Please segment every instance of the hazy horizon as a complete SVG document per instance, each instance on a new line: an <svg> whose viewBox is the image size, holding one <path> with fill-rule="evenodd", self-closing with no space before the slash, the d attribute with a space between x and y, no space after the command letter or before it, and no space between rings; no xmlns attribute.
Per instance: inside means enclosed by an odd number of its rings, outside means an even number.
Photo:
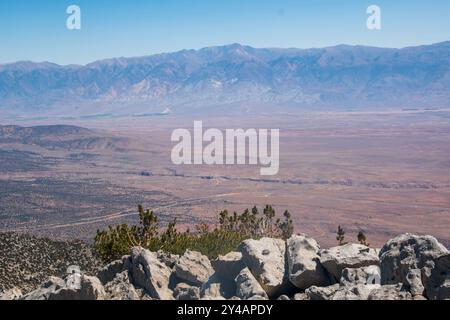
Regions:
<svg viewBox="0 0 450 320"><path fill-rule="evenodd" d="M201 0L190 3L177 0L163 1L116 1L112 4L104 0L90 1L35 1L26 0L18 2L0 2L0 37L3 43L0 59L1 64L23 61L51 61L58 64L84 64L106 58L145 56L163 52L173 52L190 48L196 49L230 43L241 43L257 48L317 48L333 46L338 44L361 45L389 48L396 48L441 42L450 39L450 21L448 17L450 2L441 0L435 1L431 7L426 1L394 1L379 0L374 3L370 1L351 1L344 4L329 0L311 1L286 0L280 1L267 0L231 1L222 2ZM367 7L373 4L380 6L382 26L381 30L370 30L366 27ZM66 25L68 6L75 4L81 8L81 30L67 30Z"/></svg>
<svg viewBox="0 0 450 320"><path fill-rule="evenodd" d="M283 50L313 50L326 49L343 46L354 47L361 47L383 49L393 49L400 50L409 48L438 45L450 42L450 39L432 43L426 43L415 45L399 47L388 47L374 46L359 44L355 44L339 43L334 45L319 47L310 47L306 48L292 47L255 47L247 44L234 42L235 43L227 43L220 45L214 45L197 48L187 48L174 51L167 51L152 53L153 54L130 56L115 56L102 58L81 64L74 63L62 64L49 60L20 60L4 63L0 63L1 66L12 65L18 63L33 63L37 64L48 63L64 67L65 66L78 66L83 67L98 62L119 59L129 59L142 58L160 55L178 53L185 51L200 51L205 49L229 47L235 45L245 47L249 47L253 49Z"/></svg>

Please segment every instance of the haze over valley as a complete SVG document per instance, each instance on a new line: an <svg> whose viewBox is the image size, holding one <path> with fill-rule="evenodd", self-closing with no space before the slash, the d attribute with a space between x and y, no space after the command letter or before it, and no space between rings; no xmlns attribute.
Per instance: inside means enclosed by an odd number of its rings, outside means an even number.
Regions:
<svg viewBox="0 0 450 320"><path fill-rule="evenodd" d="M222 209L241 211L254 205L273 204L277 211L288 209L292 213L297 231L310 234L326 245L334 245L337 224L344 225L350 238L360 230L365 230L374 246L401 232L434 233L444 244L449 244L450 175L448 162L450 131L450 112L422 112L411 112L380 114L357 114L345 113L313 114L295 117L213 118L204 119L204 124L213 127L280 127L280 173L272 178L259 175L259 166L174 166L170 160L171 147L170 136L173 128L184 127L189 128L194 119L172 117L128 120L116 125L116 120L93 120L84 123L88 130L73 126L42 126L29 128L4 126L0 129L0 156L2 165L0 171L0 231L12 230L62 238L81 238L91 241L96 229L125 222L133 223L137 221L136 204L141 203L155 210L165 223L174 217L184 226L202 222L212 223Z"/></svg>

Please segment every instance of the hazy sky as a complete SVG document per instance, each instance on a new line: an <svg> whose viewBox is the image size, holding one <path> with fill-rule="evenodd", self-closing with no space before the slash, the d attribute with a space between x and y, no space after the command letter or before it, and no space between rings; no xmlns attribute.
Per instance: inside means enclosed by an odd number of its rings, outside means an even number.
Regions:
<svg viewBox="0 0 450 320"><path fill-rule="evenodd" d="M49 61L62 64L85 63L104 58L124 56L135 56L233 43L238 43L259 47L297 47L301 48L320 47L344 43L392 47L401 47L450 40L450 0L444 0L293 0L95 0L0 0L0 64L20 60ZM366 8L372 4L380 5L382 12L382 31L369 31L366 27ZM81 30L69 31L66 27L66 9L71 3L81 7Z"/></svg>

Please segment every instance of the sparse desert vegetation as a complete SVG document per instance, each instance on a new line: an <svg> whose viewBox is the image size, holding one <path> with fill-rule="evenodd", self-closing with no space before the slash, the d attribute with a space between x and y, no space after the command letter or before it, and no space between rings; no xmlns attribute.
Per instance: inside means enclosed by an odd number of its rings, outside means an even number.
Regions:
<svg viewBox="0 0 450 320"><path fill-rule="evenodd" d="M90 242L97 229L104 230L108 225L135 224L139 213L133 208L138 202L154 210L163 229L176 217L179 231L203 223L210 225L216 224L218 212L228 207L241 213L257 204L270 203L280 214L286 209L291 213L295 232L306 232L328 247L336 244L336 226L341 225L347 233L346 241L353 241L360 230L368 231L371 246L378 246L402 231L434 235L446 245L450 245L448 230L450 226L450 175L448 163L450 131L450 114L444 111L424 112L401 112L366 114L350 113L257 116L240 120L235 118L212 118L204 120L205 125L218 128L230 123L233 127L280 128L280 174L274 177L260 177L257 166L176 166L170 163L170 133L173 128L182 127L192 120L173 117L162 118L126 119L122 121L92 120L77 124L91 129L74 130L52 148L51 143L64 128L34 131L14 129L20 136L12 139L10 128L7 136L0 140L0 230L25 232L65 239L81 238ZM86 139L94 142L85 144Z"/></svg>
<svg viewBox="0 0 450 320"><path fill-rule="evenodd" d="M140 204L138 207L139 225L129 225L125 224L114 226L110 226L104 230L98 230L95 239L95 247L98 254L106 263L120 258L128 253L132 247L139 246L155 252L161 250L168 253L181 255L187 250L197 251L212 259L229 252L237 250L239 244L246 239L258 239L262 237L275 237L285 239L289 238L293 232L293 223L289 212L285 211L282 217L277 217L274 209L269 204L261 211L255 206L251 210L247 209L241 214L235 212L231 214L226 210L220 212L216 226L211 226L204 223L195 226L195 230L188 229L183 232L178 231L176 219L172 220L163 231L160 226L157 215L150 209L145 210Z"/></svg>

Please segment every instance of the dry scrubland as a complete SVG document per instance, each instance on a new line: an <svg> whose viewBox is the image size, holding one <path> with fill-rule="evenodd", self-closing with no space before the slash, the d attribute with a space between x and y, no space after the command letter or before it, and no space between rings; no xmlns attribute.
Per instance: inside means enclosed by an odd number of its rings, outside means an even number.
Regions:
<svg viewBox="0 0 450 320"><path fill-rule="evenodd" d="M422 112L350 113L260 116L256 117L199 119L208 127L281 128L280 155L280 174L273 177L260 177L258 166L199 166L174 166L170 161L170 135L173 128L192 128L194 119L167 117L102 120L69 123L97 130L74 134L69 137L47 135L45 142L24 140L14 141L0 140L0 231L14 230L63 238L79 238L92 240L96 230L111 224L136 222L136 205L140 203L154 209L163 222L178 216L178 223L185 226L203 222L213 222L222 209L241 211L254 205L272 204L280 215L286 208L292 213L297 232L304 232L318 240L324 247L336 244L335 232L338 225L344 226L348 237L355 240L359 230L365 230L372 245L379 246L395 235L406 232L435 235L447 247L450 243L450 144L450 112L445 111ZM36 125L32 122L20 122L19 125ZM49 120L38 124L52 124Z"/></svg>

